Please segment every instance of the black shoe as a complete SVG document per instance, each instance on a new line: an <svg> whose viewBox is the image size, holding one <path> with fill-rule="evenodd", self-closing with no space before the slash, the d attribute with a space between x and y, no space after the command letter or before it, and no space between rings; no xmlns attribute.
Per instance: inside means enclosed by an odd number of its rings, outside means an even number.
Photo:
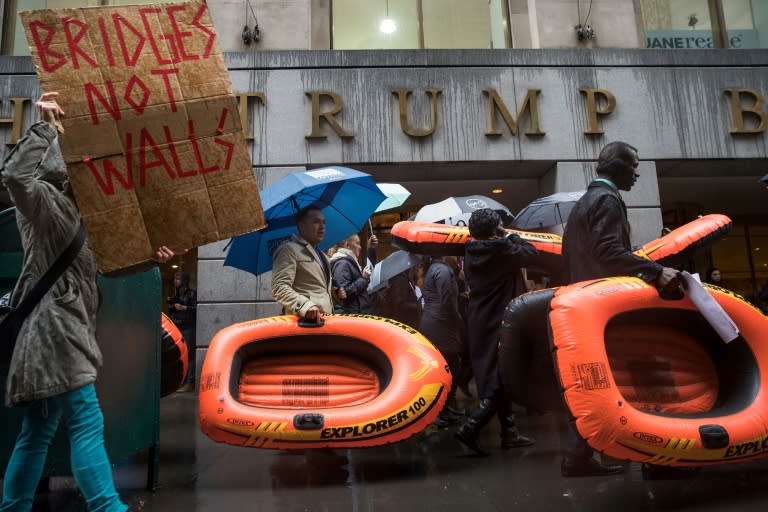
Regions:
<svg viewBox="0 0 768 512"><path fill-rule="evenodd" d="M625 465L604 465L591 457L583 459L581 458L572 458L567 456L562 459L561 466L561 476L566 477L603 476L620 474L625 471Z"/></svg>
<svg viewBox="0 0 768 512"><path fill-rule="evenodd" d="M462 420L463 416L458 415L448 412L444 410L438 416L434 423L438 428L446 428L450 426L459 424Z"/></svg>
<svg viewBox="0 0 768 512"><path fill-rule="evenodd" d="M530 446L535 444L535 439L528 437L522 435L517 432L513 432L511 433L506 433L502 434L501 441L501 448L504 449L516 448Z"/></svg>
<svg viewBox="0 0 768 512"><path fill-rule="evenodd" d="M477 407L470 413L466 420L455 433L454 437L477 454L483 456L487 456L488 452L479 445L479 436L481 430L497 412L497 404L495 400L490 398L486 398L481 400Z"/></svg>
<svg viewBox="0 0 768 512"><path fill-rule="evenodd" d="M454 433L454 437L464 445L480 456L487 456L490 454L479 444L479 440L475 432L474 435L466 429L465 430L464 425Z"/></svg>

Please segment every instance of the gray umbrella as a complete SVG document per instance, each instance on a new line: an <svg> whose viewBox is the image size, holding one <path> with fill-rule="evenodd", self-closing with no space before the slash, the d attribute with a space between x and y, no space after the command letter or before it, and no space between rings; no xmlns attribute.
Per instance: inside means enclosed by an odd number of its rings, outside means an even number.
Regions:
<svg viewBox="0 0 768 512"><path fill-rule="evenodd" d="M381 261L376 264L372 273L368 289L369 292L375 292L387 286L389 280L398 275L421 263L421 257L402 250L400 250L391 254Z"/></svg>
<svg viewBox="0 0 768 512"><path fill-rule="evenodd" d="M561 192L539 198L533 201L521 210L516 217L512 227L522 230L543 230L551 232L561 232L573 207L586 191L582 190L573 192Z"/></svg>
<svg viewBox="0 0 768 512"><path fill-rule="evenodd" d="M480 209L489 208L495 210L501 215L504 225L510 225L514 219L514 215L510 212L508 208L494 199L480 195L469 195L471 196L450 197L440 202L426 205L421 208L416 214L413 219L414 221L425 222L433 222L457 225L465 225L473 212Z"/></svg>

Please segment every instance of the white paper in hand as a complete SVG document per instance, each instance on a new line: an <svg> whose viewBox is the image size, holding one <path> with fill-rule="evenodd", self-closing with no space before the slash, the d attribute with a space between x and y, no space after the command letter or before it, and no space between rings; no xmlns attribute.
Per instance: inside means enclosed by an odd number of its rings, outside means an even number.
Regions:
<svg viewBox="0 0 768 512"><path fill-rule="evenodd" d="M726 344L739 336L739 331L737 326L727 313L707 291L694 276L684 270L679 275L684 282L684 286L686 294L694 304L702 315Z"/></svg>

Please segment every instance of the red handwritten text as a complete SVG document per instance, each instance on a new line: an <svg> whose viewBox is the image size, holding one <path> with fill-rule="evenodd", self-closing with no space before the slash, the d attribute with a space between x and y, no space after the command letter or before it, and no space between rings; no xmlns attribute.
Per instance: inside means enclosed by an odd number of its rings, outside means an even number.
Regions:
<svg viewBox="0 0 768 512"><path fill-rule="evenodd" d="M139 9L139 19L133 22L114 12L108 19L100 16L94 27L81 20L67 16L51 24L36 20L29 22L29 28L43 71L54 72L67 65L75 70L85 67L98 68L100 64L92 49L83 43L100 40L103 45L109 67L119 66L136 67L141 59L150 54L154 65L162 66L208 58L211 54L215 40L215 32L201 23L201 18L206 14L207 4L201 4L188 23L179 23L181 14L185 13L187 5L174 5L166 7L147 7ZM151 22L154 17L163 17L168 21L162 25L171 27L171 33L154 34ZM200 54L190 51L187 39L206 38ZM63 34L69 56L54 49L59 45L59 29ZM151 52L143 52L145 45L149 46ZM185 30L181 27L189 27L195 30Z"/></svg>
<svg viewBox="0 0 768 512"><path fill-rule="evenodd" d="M106 158L99 161L101 169L90 158L84 161L105 195L115 195L117 184L125 190L131 190L136 186L135 179L138 179L138 186L145 187L147 172L156 169L162 169L171 179L182 178L228 170L231 166L234 149L234 144L222 138L214 137L213 142L227 149L222 162L207 165L204 161L203 154L199 146L200 142L195 133L194 120L188 120L187 137L184 141L172 141L170 126L163 126L162 129L165 139L159 144L146 128L142 128L137 135L127 132L125 142L124 168L120 169L112 160ZM195 164L192 168L183 169L176 145L189 141L194 156ZM228 111L225 108L222 112L222 118L226 117ZM221 154L213 151L214 156L219 159ZM138 176L134 176L134 164L136 164L136 172ZM138 161L133 160L137 157Z"/></svg>

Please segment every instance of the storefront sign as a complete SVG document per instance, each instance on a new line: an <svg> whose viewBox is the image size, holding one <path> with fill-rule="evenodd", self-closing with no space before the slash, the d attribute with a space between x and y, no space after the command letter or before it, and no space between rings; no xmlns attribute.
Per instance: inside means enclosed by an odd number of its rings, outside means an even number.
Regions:
<svg viewBox="0 0 768 512"><path fill-rule="evenodd" d="M647 48L664 49L710 49L715 47L711 30L668 30L658 31L648 30L646 34ZM759 48L758 32L754 30L728 30L729 48L738 49L748 49Z"/></svg>

